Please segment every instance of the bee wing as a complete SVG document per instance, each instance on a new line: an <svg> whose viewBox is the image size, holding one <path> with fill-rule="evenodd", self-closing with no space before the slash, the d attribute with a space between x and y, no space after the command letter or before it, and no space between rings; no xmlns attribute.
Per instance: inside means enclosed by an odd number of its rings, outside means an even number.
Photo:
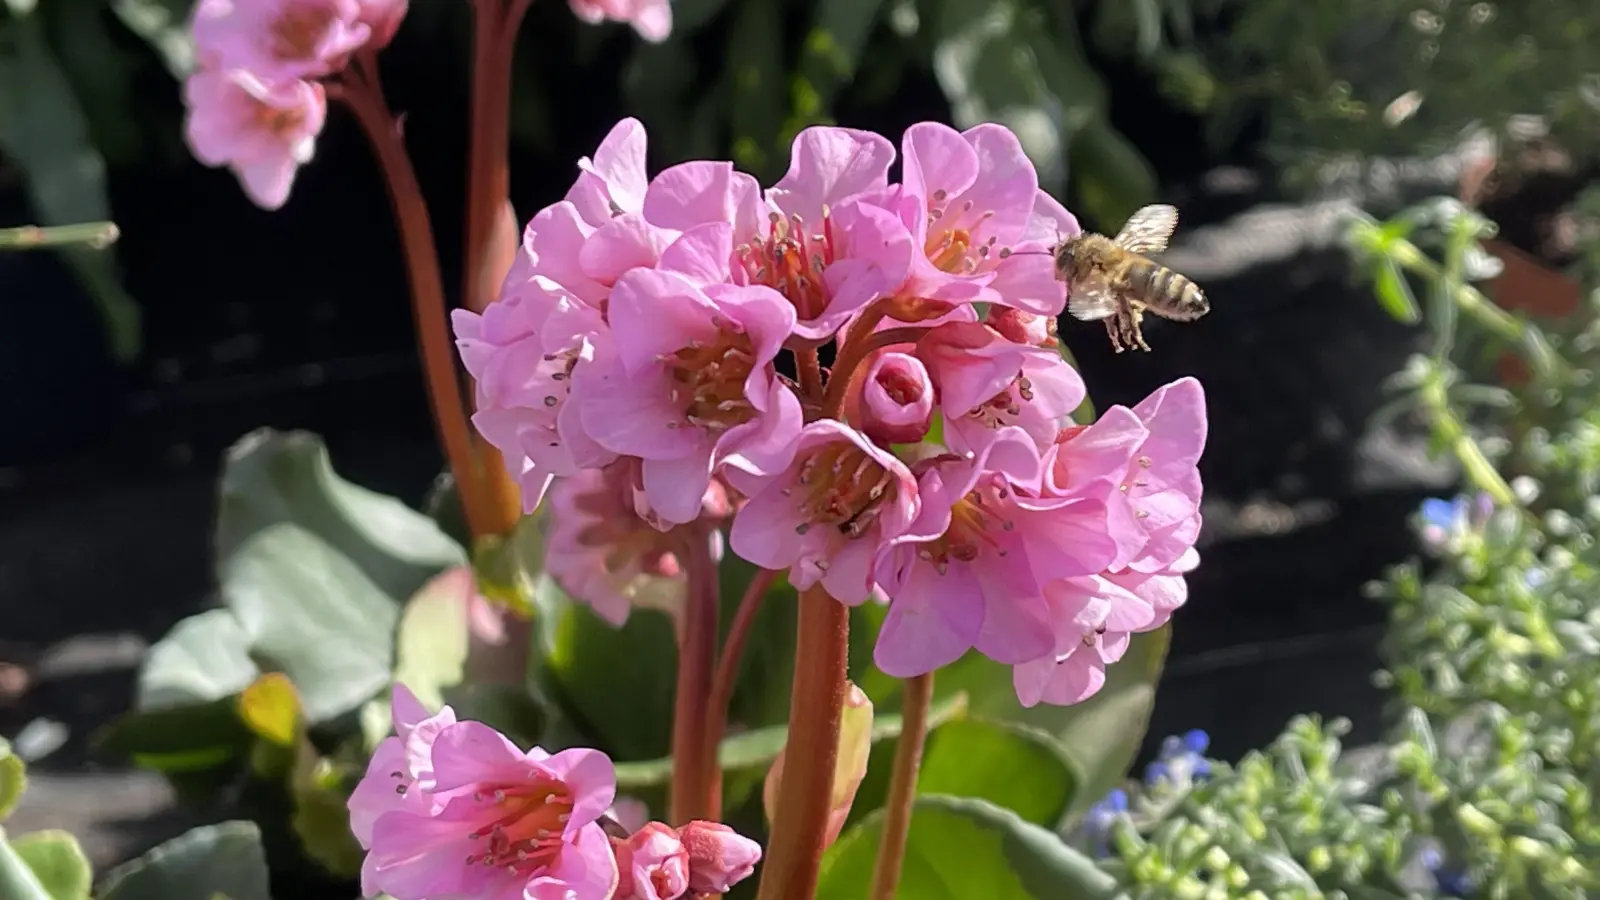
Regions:
<svg viewBox="0 0 1600 900"><path fill-rule="evenodd" d="M1109 285L1098 279L1075 282L1072 286L1068 307L1069 314L1082 321L1092 321L1104 319L1112 315L1117 311L1119 303Z"/></svg>
<svg viewBox="0 0 1600 900"><path fill-rule="evenodd" d="M1171 205L1157 204L1143 207L1132 216L1113 241L1120 247L1134 253L1157 253L1165 249L1177 223L1179 211Z"/></svg>

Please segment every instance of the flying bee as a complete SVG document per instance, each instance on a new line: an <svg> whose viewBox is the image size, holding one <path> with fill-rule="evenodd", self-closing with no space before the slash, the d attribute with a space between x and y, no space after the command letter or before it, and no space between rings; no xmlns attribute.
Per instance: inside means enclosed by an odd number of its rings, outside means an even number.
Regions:
<svg viewBox="0 0 1600 900"><path fill-rule="evenodd" d="M1054 252L1057 278L1070 286L1069 313L1081 321L1103 320L1116 353L1135 346L1149 352L1140 327L1144 310L1174 321L1192 321L1208 313L1210 304L1201 289L1190 279L1144 256L1164 250L1177 223L1178 211L1171 205L1148 205L1137 211L1113 239L1087 231L1064 241Z"/></svg>

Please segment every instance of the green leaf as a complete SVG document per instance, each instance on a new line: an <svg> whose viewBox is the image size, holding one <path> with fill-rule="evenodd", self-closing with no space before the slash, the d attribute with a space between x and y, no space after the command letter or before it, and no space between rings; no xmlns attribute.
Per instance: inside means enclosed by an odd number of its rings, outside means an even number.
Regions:
<svg viewBox="0 0 1600 900"><path fill-rule="evenodd" d="M314 725L354 710L390 684L394 656L393 637L399 605L350 560L309 530L295 524L283 523L269 526L246 540L224 564L221 592L225 602L251 636L252 653L288 676L299 692L307 720Z"/></svg>
<svg viewBox="0 0 1600 900"><path fill-rule="evenodd" d="M194 0L112 0L111 9L129 29L142 38L156 50L174 76L180 78L185 76L194 68L194 48L187 22L187 16Z"/></svg>
<svg viewBox="0 0 1600 900"><path fill-rule="evenodd" d="M896 897L902 900L958 900L981 897L985 900L1098 900L1122 897L1112 876L1099 870L1090 859L1065 844L1055 833L1029 823L1012 812L981 800L927 794L916 799L907 842L904 864ZM817 894L830 900L864 900L868 897L880 838L882 814L878 812L846 832L824 855Z"/></svg>
<svg viewBox="0 0 1600 900"><path fill-rule="evenodd" d="M261 673L249 656L249 636L231 611L216 608L185 618L152 647L140 670L137 687L136 708L147 711L188 706L228 697L241 691Z"/></svg>
<svg viewBox="0 0 1600 900"><path fill-rule="evenodd" d="M99 895L99 900L209 900L219 892L234 900L270 900L268 892L269 877L259 829L253 822L229 821L215 825L199 827L158 846L142 856L113 870L106 878Z"/></svg>
<svg viewBox="0 0 1600 900"><path fill-rule="evenodd" d="M335 876L352 879L359 876L365 852L352 834L346 793L342 788L337 771L327 760L320 758L308 745L301 749L289 781L293 804L289 825L305 854Z"/></svg>
<svg viewBox="0 0 1600 900"><path fill-rule="evenodd" d="M1378 256L1373 267L1374 287L1381 305L1397 321L1407 324L1414 324L1420 321L1421 315L1419 305L1409 284L1395 262L1386 256Z"/></svg>
<svg viewBox="0 0 1600 900"><path fill-rule="evenodd" d="M26 766L23 760L12 751L9 742L0 737L0 822L4 821L16 807L26 787Z"/></svg>
<svg viewBox="0 0 1600 900"><path fill-rule="evenodd" d="M719 747L719 762L726 773L769 766L784 747L787 736L787 725L776 725L753 730L725 739ZM662 758L641 762L616 763L616 777L619 790L631 790L665 783L671 776L671 758ZM966 712L966 697L957 695L935 704L929 713L929 728L957 719ZM903 724L901 716L893 714L874 716L870 740L875 743L899 737Z"/></svg>
<svg viewBox="0 0 1600 900"><path fill-rule="evenodd" d="M444 689L460 683L464 676L469 647L469 605L476 591L473 570L464 566L444 572L429 582L407 603L399 621L394 679L406 685L430 709L439 709L444 703Z"/></svg>
<svg viewBox="0 0 1600 900"><path fill-rule="evenodd" d="M1053 736L1082 779L1072 799L1066 821L1073 821L1124 779L1142 742L1154 704L1155 691L1170 640L1170 624L1153 632L1134 635L1122 660L1107 668L1107 682L1095 696L1072 706L1039 705L1024 709L1015 697L1010 668L973 653L939 672L935 693L941 697L957 691L967 693L973 716L1023 725Z"/></svg>
<svg viewBox="0 0 1600 900"><path fill-rule="evenodd" d="M108 754L130 758L140 765L167 773L199 772L214 769L238 758L250 748L254 737L240 717L233 697L225 697L207 703L131 712L118 719L97 737L99 750Z"/></svg>
<svg viewBox="0 0 1600 900"><path fill-rule="evenodd" d="M729 0L673 0L672 9L674 31L673 39L679 39L698 30L710 22L727 4Z"/></svg>
<svg viewBox="0 0 1600 900"><path fill-rule="evenodd" d="M1049 734L1019 725L974 719L949 722L931 733L918 781L918 793L979 798L1012 811L1028 822L1050 828L1058 826L1066 813L1080 778L1071 760Z"/></svg>
<svg viewBox="0 0 1600 900"><path fill-rule="evenodd" d="M7 840L4 830L0 828L0 896L8 900L54 900L52 895L27 863L15 850Z"/></svg>
<svg viewBox="0 0 1600 900"><path fill-rule="evenodd" d="M112 219L105 184L105 162L92 144L84 114L62 69L51 53L37 11L13 11L11 19L0 21L0 151L23 172L32 205L45 226ZM140 351L140 312L135 302L121 286L113 253L75 246L60 250L103 316L111 353L120 363L134 360Z"/></svg>
<svg viewBox="0 0 1600 900"><path fill-rule="evenodd" d="M11 840L12 849L30 869L53 900L88 900L93 878L92 867L77 840L69 832L51 829L33 832Z"/></svg>
<svg viewBox="0 0 1600 900"><path fill-rule="evenodd" d="M340 555L346 557L398 605L411 597L429 580L443 570L467 562L467 553L427 516L390 497L362 488L339 477L333 469L324 443L316 434L261 429L241 439L228 452L220 487L216 550L219 560L228 560L249 537L275 524L293 523L314 534Z"/></svg>

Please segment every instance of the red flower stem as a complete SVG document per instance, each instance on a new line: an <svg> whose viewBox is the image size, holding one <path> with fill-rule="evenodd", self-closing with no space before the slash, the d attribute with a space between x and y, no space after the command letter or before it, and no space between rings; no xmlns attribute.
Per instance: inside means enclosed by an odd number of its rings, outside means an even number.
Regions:
<svg viewBox="0 0 1600 900"><path fill-rule="evenodd" d="M818 350L814 347L795 351L797 380L803 396L810 400L821 401L823 394L823 384Z"/></svg>
<svg viewBox="0 0 1600 900"><path fill-rule="evenodd" d="M795 677L792 692L784 768L776 809L772 813L773 828L757 900L814 900L821 858L824 851L846 686L849 610L818 585L803 592L800 598Z"/></svg>
<svg viewBox="0 0 1600 900"><path fill-rule="evenodd" d="M914 344L927 333L927 328L901 327L876 332L848 342L841 349L835 365L831 373L823 405L825 417L842 419L842 412L848 393L862 363L876 350L903 344Z"/></svg>
<svg viewBox="0 0 1600 900"><path fill-rule="evenodd" d="M901 873L915 798L917 780L926 739L928 715L933 691L933 673L908 678L904 683L902 706L903 724L894 759L879 852L875 865L870 900L893 900Z"/></svg>
<svg viewBox="0 0 1600 900"><path fill-rule="evenodd" d="M776 570L762 569L756 573L742 597L727 635L722 644L711 686L705 729L705 741L714 754L718 752L725 733L729 707L741 667L743 653L766 594L780 572ZM713 813L720 813L720 774L711 785L717 794L711 808Z"/></svg>
<svg viewBox="0 0 1600 900"><path fill-rule="evenodd" d="M345 103L367 135L385 180L405 258L430 407L451 474L458 488L468 526L474 535L488 534L495 517L485 500L474 456L470 429L455 360L453 345L446 326L447 308L430 217L404 144L400 125L388 108L378 83L376 66L370 55L352 60L350 77L329 85L330 95Z"/></svg>
<svg viewBox="0 0 1600 900"><path fill-rule="evenodd" d="M685 546L687 601L679 637L679 652L672 738L673 773L669 801L669 824L681 826L694 819L719 819L712 802L720 793L720 774L715 743L710 742L706 727L719 627L718 569L712 556L710 536L703 527L691 527Z"/></svg>

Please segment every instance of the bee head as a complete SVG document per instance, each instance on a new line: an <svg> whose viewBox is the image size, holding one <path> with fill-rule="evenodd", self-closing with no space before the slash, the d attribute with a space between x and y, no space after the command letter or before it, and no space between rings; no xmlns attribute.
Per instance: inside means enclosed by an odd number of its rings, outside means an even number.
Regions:
<svg viewBox="0 0 1600 900"><path fill-rule="evenodd" d="M1064 239L1054 252L1054 258L1056 275L1059 280L1069 282L1073 279L1078 268L1077 261L1077 256L1080 245L1079 237L1076 236Z"/></svg>

